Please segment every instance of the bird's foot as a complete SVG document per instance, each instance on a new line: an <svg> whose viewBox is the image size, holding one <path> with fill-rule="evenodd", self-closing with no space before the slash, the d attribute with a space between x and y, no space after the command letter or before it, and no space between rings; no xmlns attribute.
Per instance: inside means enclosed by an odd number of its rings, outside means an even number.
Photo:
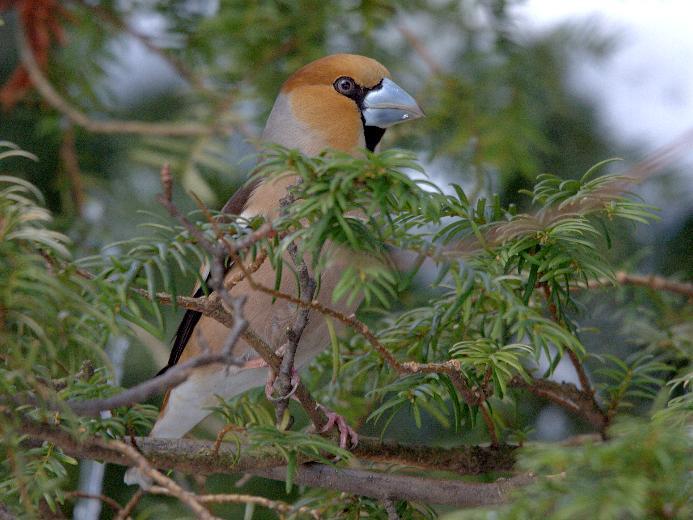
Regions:
<svg viewBox="0 0 693 520"><path fill-rule="evenodd" d="M336 427L340 435L339 442L340 447L343 449L355 448L358 444L359 437L356 431L349 426L344 417L330 410L322 404L318 404L318 406L324 413L328 420L326 424L321 431L323 433L327 432Z"/></svg>
<svg viewBox="0 0 693 520"><path fill-rule="evenodd" d="M293 397L301 380L296 368L292 368L290 383L291 383L291 388L287 395L276 397L273 396L274 390L274 384L278 375L272 370L269 371L267 380L265 386L265 394L267 399L271 401L276 401Z"/></svg>

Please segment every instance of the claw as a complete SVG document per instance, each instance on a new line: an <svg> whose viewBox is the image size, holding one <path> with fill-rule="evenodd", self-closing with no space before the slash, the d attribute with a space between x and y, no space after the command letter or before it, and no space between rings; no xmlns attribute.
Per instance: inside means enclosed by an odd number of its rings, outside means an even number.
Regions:
<svg viewBox="0 0 693 520"><path fill-rule="evenodd" d="M319 407L327 417L328 421L321 431L323 433L331 430L336 426L340 435L340 440L339 444L342 449L356 448L359 438L357 432L350 427L343 416L331 411L323 405L318 404Z"/></svg>
<svg viewBox="0 0 693 520"><path fill-rule="evenodd" d="M265 385L265 395L268 400L271 401L273 400L273 384L276 379L276 375L274 371L270 369L268 372L267 379Z"/></svg>
<svg viewBox="0 0 693 520"><path fill-rule="evenodd" d="M271 369L268 373L268 377L265 386L265 394L267 399L271 401L277 401L283 399L287 399L294 396L295 393L301 380L299 375L295 368L292 368L290 383L291 383L291 389L286 396L273 397L274 388L273 386L277 377L276 373Z"/></svg>

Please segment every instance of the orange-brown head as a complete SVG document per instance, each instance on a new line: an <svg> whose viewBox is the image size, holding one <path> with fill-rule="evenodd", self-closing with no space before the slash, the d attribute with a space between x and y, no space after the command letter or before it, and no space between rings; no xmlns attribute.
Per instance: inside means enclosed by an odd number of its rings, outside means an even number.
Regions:
<svg viewBox="0 0 693 520"><path fill-rule="evenodd" d="M380 140L386 128L398 123L422 117L423 113L413 98L391 80L389 71L377 61L367 57L349 54L335 54L317 60L299 69L284 84L272 110L263 135L264 140L299 149L306 154L313 155L326 148L330 148L352 152L364 147L373 150Z"/></svg>

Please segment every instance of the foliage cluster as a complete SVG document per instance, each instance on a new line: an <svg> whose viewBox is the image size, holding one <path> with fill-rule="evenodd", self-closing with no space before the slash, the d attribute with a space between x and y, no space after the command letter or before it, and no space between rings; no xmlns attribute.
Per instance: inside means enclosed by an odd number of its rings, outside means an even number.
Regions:
<svg viewBox="0 0 693 520"><path fill-rule="evenodd" d="M288 244L297 239L317 270L330 259L320 252L328 241L386 258L394 250L412 249L424 259L404 276L389 263L373 272L344 271L339 287L370 297L369 326L399 362L442 363L455 359L465 387L483 389L483 398L472 402L453 385L448 372L399 374L384 362L368 342L358 334L332 338L333 353L320 357L311 370L310 383L330 378L325 397L337 406L365 397L362 410L371 407L370 419L384 436L398 409L407 409L420 429L425 413L447 430L459 432L476 428L480 414L488 413L492 436L522 438L524 425L507 412L524 398L512 385L518 378L529 385L536 378L551 377L567 351L582 360L589 358L578 319L576 291L592 282L613 282L611 265L598 252L606 246L610 220L646 221L652 218L652 208L627 194L622 177L605 175L593 179L594 170L574 182L543 175L530 194L535 207L523 214L482 198L472 206L460 186L453 195L430 189L428 182L411 181L406 169L418 168L411 155L397 150L352 158L330 152L311 158L276 147L267 150L256 174L267 176L294 175L299 180L291 191L294 201L273 225L279 233L253 245L279 263ZM16 415L3 414L6 494L28 507L43 497L51 507L63 500L64 464L74 462L51 444L25 451L21 443L21 421L31 418L50 422L78 435L93 433L118 437L146 426L151 416L146 406L114 411L112 417L83 419L72 415L65 401L110 395L118 390L106 383L107 365L101 349L109 333L127 330L127 324L149 322L154 331L161 316L159 299L143 297L141 290L175 292L176 269L185 273L206 256L193 235L177 226L154 224L155 239L138 238L108 249L110 254L75 262L69 260L66 237L48 229L49 215L35 200L41 195L27 182L3 176L2 207L3 236L2 259L8 279L3 294L3 392L7 403L23 403ZM612 355L594 357L602 372L600 396L610 419L634 404L652 403L664 418L644 425L638 435L670 438L666 424L688 422L690 414L686 350L675 356L653 348L627 361ZM598 466L618 454L634 434L615 430L610 444L581 447L574 455L557 447L526 452L523 466L548 477L510 508L509 516L551 511L570 516L593 491L577 482L594 482L586 466L607 479ZM681 480L685 434L675 429L679 442L646 442L630 457L658 460L659 466L642 465L646 481L664 486L660 491L645 482L634 491L631 481L612 483L613 492L605 496L604 516L618 510L639 515L666 510L677 516L687 506ZM220 414L247 434L252 446L276 449L287 459L289 491L298 453L321 457L326 453L349 458L323 439L298 432L281 432L258 404L250 407L242 401L219 405ZM221 224L202 218L199 230L235 240L262 223L230 219ZM415 271L430 277L425 289L430 296L410 306L387 309L404 287L423 283ZM400 504L404 517L429 516L433 512ZM656 502L630 496L638 490L661 498ZM82 364L86 359L101 368L85 376ZM668 379L679 394L669 402ZM27 473L33 475L30 496L25 483ZM560 498L570 488L575 499ZM367 512L370 499L357 506ZM319 496L329 505L330 492ZM626 454L619 463L628 466ZM564 471L567 477L550 477Z"/></svg>
<svg viewBox="0 0 693 520"><path fill-rule="evenodd" d="M658 212L628 191L628 180L611 174L619 165L594 162L621 153L601 130L591 106L573 90L566 67L576 55L598 60L615 43L590 24L532 36L515 15L515 1L242 2L237 0L117 1L0 0L0 136L40 156L38 163L6 140L0 143L0 505L28 518L57 507L70 513L79 467L58 446L23 434L26 420L62 429L82 442L147 432L156 412L152 402L113 409L108 417L78 417L69 402L119 394L107 350L114 337L129 338L125 386L153 375L159 367L148 358L170 337L178 305L164 305L154 294L186 295L208 255L187 228L157 212L154 202L161 165L169 162L177 185L195 197L173 197L206 238L240 239L263 224L238 218L217 219L215 211L254 167L237 158L256 153L254 145L282 80L307 61L334 52L354 52L378 58L427 111L426 119L387 131L382 152L353 158L329 151L311 159L281 148L265 149L255 170L264 176L296 175L292 202L274 225L279 232L252 245L251 256L265 252L275 267L294 238L317 273L330 261L330 242L382 259L375 267L346 269L332 298L365 300L357 316L400 364L421 370L396 370L383 360L366 337L328 317L327 349L301 376L314 395L368 435L435 446L458 446L497 441L524 444L517 470L537 473L537 484L518 490L510 505L453 513L451 518L690 517L691 315L690 301L657 288L618 286L615 270L646 270L690 278L690 223L675 237L669 217L644 240L642 231ZM298 460L307 457L342 466L354 461L328 440L306 432L304 414L292 404L295 424L288 430L275 426L271 406L257 391L216 407L216 422L198 433L213 436L227 422L226 440L287 461L287 486L254 479L243 491L312 508L326 518L431 518L449 511L421 503L382 500L292 485ZM156 132L103 131L83 125L24 81L17 45L22 30L48 83L65 103L95 122L163 122ZM544 419L558 405L568 424L558 435L605 429L610 441L573 447L532 442L562 421ZM185 507L167 498L147 494L135 510L139 518L182 516ZM122 469L110 466L105 493L124 503L133 492L122 485ZM210 507L221 516L276 517L249 504ZM595 399L561 380L573 377L572 362L579 362L596 392ZM589 416L546 394L558 387L591 411ZM228 492L231 478L209 478L209 490ZM170 135L181 120L205 131ZM384 469L422 474L393 461ZM435 475L459 482L459 476L442 468ZM500 475L462 478L487 483ZM663 190L676 179L652 182ZM415 153L391 149L393 142Z"/></svg>

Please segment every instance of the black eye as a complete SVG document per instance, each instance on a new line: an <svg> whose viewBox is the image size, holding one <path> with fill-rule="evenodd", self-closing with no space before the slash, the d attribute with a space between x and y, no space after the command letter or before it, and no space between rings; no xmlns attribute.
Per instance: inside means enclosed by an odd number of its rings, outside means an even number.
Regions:
<svg viewBox="0 0 693 520"><path fill-rule="evenodd" d="M334 82L334 86L336 90L340 93L344 95L348 95L353 94L356 88L356 83L352 78L348 77L340 77Z"/></svg>

